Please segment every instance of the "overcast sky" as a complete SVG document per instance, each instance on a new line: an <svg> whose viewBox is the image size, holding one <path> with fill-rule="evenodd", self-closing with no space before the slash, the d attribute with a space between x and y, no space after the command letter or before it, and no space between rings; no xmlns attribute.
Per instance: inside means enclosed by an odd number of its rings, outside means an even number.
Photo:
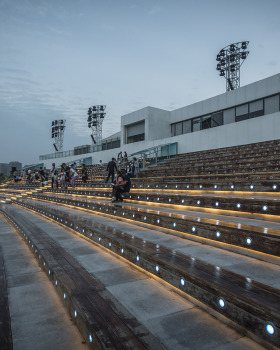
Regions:
<svg viewBox="0 0 280 350"><path fill-rule="evenodd" d="M86 121L88 107L98 104L107 104L107 114L103 123L103 138L120 131L120 116L147 106L173 110L225 92L226 83L216 70L216 56L220 49L232 43L249 40L249 55L241 68L241 86L260 80L280 72L280 19L280 0L272 0L120 0L0 0L0 162L20 161L24 164L38 163L40 155L54 152L51 136L51 121L57 119L66 119L66 130L64 136L64 151L80 145L91 144L90 133Z"/></svg>

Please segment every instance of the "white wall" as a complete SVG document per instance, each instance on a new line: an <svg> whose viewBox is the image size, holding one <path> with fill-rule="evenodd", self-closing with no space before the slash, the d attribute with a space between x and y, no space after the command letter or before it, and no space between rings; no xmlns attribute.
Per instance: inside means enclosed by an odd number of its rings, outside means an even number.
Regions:
<svg viewBox="0 0 280 350"><path fill-rule="evenodd" d="M163 144L178 142L178 152L181 153L198 151L232 146L265 141L280 139L280 112L217 127L181 135L175 137L171 137L170 124L176 122L224 109L275 94L280 92L280 74L275 75L257 82L203 101L169 112L164 110L151 107L146 107L137 111L128 114L121 117L121 147L116 149L57 159L53 159L42 161L47 168L51 167L52 161L59 165L63 162L71 162L78 159L92 157L94 165L99 163L100 158L103 162L107 162L113 157L117 157L117 153L126 151L130 155L136 152ZM145 119L145 141L138 142L129 144L125 144L125 129L126 125L132 124L140 121Z"/></svg>
<svg viewBox="0 0 280 350"><path fill-rule="evenodd" d="M227 92L223 94L193 104L173 111L171 111L172 123L175 123L184 120L207 114L241 104L275 94L280 92L280 74L278 74L273 76L248 85L244 86L232 91Z"/></svg>

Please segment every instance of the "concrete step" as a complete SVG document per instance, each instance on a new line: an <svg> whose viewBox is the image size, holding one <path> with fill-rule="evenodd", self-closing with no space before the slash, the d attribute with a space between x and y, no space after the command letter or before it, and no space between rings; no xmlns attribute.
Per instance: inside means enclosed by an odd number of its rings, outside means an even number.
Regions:
<svg viewBox="0 0 280 350"><path fill-rule="evenodd" d="M21 208L5 209L12 218L19 222L14 224L17 230L22 234L25 241L32 251L34 256L58 293L76 325L82 329L83 318L88 320L85 327L90 329L92 333L82 331L90 348L135 349L141 348L158 350L162 348L169 349L225 349L231 347L238 350L245 349L261 350L262 346L237 332L178 294L168 286L161 285L156 280L127 264L124 259L119 259L106 250L85 240L69 229ZM125 337L121 324L117 323L118 329L114 331L113 324L117 318L122 320L122 327L126 326L139 342L132 346L131 337ZM98 288L88 293L85 287L86 281L97 284ZM113 325L109 327L100 327L100 323L105 321ZM112 343L116 337L123 339L123 343ZM110 311L98 313L106 308ZM99 323L99 327L90 328ZM112 310L115 314L112 320ZM93 283L90 288L95 288Z"/></svg>
<svg viewBox="0 0 280 350"><path fill-rule="evenodd" d="M37 211L71 228L122 257L146 270L200 301L235 322L244 327L249 331L259 335L263 340L271 342L275 345L279 340L276 335L270 337L265 329L274 329L274 334L278 334L278 327L279 321L276 315L280 314L277 310L279 290L273 288L248 279L241 276L215 266L211 266L200 261L195 261L188 256L173 251L169 249L131 235L105 227L91 223L89 219L83 219L73 214L69 215L59 210L38 205L34 206L26 203L21 203L27 207Z"/></svg>

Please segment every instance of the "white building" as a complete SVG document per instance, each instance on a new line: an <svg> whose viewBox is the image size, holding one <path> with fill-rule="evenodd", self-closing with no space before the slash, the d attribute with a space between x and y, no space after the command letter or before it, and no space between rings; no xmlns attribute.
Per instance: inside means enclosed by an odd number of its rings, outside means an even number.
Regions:
<svg viewBox="0 0 280 350"><path fill-rule="evenodd" d="M58 164L87 159L87 164L95 164L102 160L106 162L121 151L126 151L128 156L157 146L175 144L176 148L172 148L172 152L182 153L227 147L258 142L280 139L280 73L273 76L205 100L171 111L150 107L144 108L121 117L121 132L102 140L102 146L91 148L89 153L75 155L73 151L60 152L55 159L53 155L40 156L40 162L44 161L44 166L50 168L52 161Z"/></svg>

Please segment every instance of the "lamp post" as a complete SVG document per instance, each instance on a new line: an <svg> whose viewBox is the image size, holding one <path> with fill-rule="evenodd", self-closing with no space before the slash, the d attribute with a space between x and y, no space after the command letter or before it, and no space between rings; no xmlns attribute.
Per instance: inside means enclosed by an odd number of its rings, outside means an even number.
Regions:
<svg viewBox="0 0 280 350"><path fill-rule="evenodd" d="M218 54L216 59L218 62L216 69L220 72L219 76L224 76L226 80L226 91L237 89L240 85L240 68L244 61L247 57L250 51L244 51L248 48L249 41L244 41L228 45L228 46L220 50Z"/></svg>
<svg viewBox="0 0 280 350"><path fill-rule="evenodd" d="M56 152L60 152L63 151L63 141L64 131L66 127L65 125L66 121L67 120L56 120L52 121L52 127L51 136L54 140L53 146L54 146Z"/></svg>
<svg viewBox="0 0 280 350"><path fill-rule="evenodd" d="M102 123L105 117L106 113L104 112L106 107L105 105L95 105L97 106L93 106L88 109L88 116L87 120L88 124L88 127L91 128L92 132L91 136L93 145L101 145L102 141Z"/></svg>

